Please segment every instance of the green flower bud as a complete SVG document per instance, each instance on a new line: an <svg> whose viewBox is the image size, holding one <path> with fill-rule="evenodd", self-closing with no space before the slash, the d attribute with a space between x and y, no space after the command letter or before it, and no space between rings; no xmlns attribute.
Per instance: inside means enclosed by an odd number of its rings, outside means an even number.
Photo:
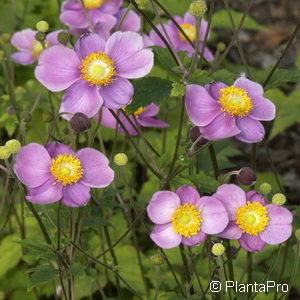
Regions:
<svg viewBox="0 0 300 300"><path fill-rule="evenodd" d="M128 160L128 158L126 154L122 153L119 153L114 156L114 161L116 165L121 166L125 166L127 164Z"/></svg>
<svg viewBox="0 0 300 300"><path fill-rule="evenodd" d="M156 255L152 255L150 258L150 259L154 265L159 266L163 265L165 260L163 255L161 254L154 254Z"/></svg>
<svg viewBox="0 0 300 300"><path fill-rule="evenodd" d="M42 114L42 118L43 122L48 123L52 122L52 121L54 117L52 112L43 112Z"/></svg>
<svg viewBox="0 0 300 300"><path fill-rule="evenodd" d="M295 236L298 241L300 241L300 229L297 229L295 232Z"/></svg>
<svg viewBox="0 0 300 300"><path fill-rule="evenodd" d="M18 152L21 147L21 143L17 140L16 139L12 139L10 140L5 143L5 147L10 151L10 153L14 154Z"/></svg>
<svg viewBox="0 0 300 300"><path fill-rule="evenodd" d="M1 36L2 41L5 43L5 42L9 42L10 40L10 34L7 33L3 33Z"/></svg>
<svg viewBox="0 0 300 300"><path fill-rule="evenodd" d="M284 194L280 193L277 193L273 195L272 199L272 203L276 205L284 205L286 201L286 196Z"/></svg>
<svg viewBox="0 0 300 300"><path fill-rule="evenodd" d="M11 153L7 147L5 146L0 146L0 159L8 159L10 157Z"/></svg>
<svg viewBox="0 0 300 300"><path fill-rule="evenodd" d="M57 39L61 44L66 45L70 42L70 37L69 33L65 31L62 31L58 33L57 38Z"/></svg>
<svg viewBox="0 0 300 300"><path fill-rule="evenodd" d="M207 6L205 1L203 0L197 0L199 1L194 1L190 4L189 11L190 14L196 17L200 17L200 18L204 16L207 10Z"/></svg>
<svg viewBox="0 0 300 300"><path fill-rule="evenodd" d="M20 113L21 120L28 123L29 122L31 121L32 117L31 113L27 111L24 111Z"/></svg>
<svg viewBox="0 0 300 300"><path fill-rule="evenodd" d="M259 189L262 194L269 194L271 192L272 188L272 186L268 183L264 183L260 185Z"/></svg>
<svg viewBox="0 0 300 300"><path fill-rule="evenodd" d="M40 42L43 42L44 41L46 37L45 33L41 32L37 32L35 35L35 39Z"/></svg>
<svg viewBox="0 0 300 300"><path fill-rule="evenodd" d="M217 45L217 50L221 52L222 52L226 49L226 45L222 42L219 42Z"/></svg>
<svg viewBox="0 0 300 300"><path fill-rule="evenodd" d="M49 24L45 21L43 20L36 23L36 28L39 32L43 32L43 33L48 31L49 29Z"/></svg>
<svg viewBox="0 0 300 300"><path fill-rule="evenodd" d="M36 80L28 80L25 85L26 85L26 87L31 89L32 88L34 87L36 82L34 81Z"/></svg>
<svg viewBox="0 0 300 300"><path fill-rule="evenodd" d="M225 250L225 248L222 243L215 243L212 248L212 254L216 256L220 256L223 255L223 254Z"/></svg>
<svg viewBox="0 0 300 300"><path fill-rule="evenodd" d="M148 3L148 0L135 0L136 4L137 4L138 8L142 10L145 9Z"/></svg>

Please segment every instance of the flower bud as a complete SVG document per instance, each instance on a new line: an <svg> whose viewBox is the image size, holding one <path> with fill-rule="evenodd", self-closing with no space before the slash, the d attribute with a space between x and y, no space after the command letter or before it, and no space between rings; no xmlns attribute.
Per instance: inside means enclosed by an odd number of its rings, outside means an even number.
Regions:
<svg viewBox="0 0 300 300"><path fill-rule="evenodd" d="M0 159L8 159L10 157L11 153L7 147L5 146L0 146Z"/></svg>
<svg viewBox="0 0 300 300"><path fill-rule="evenodd" d="M237 177L238 182L243 185L250 186L254 184L255 184L257 177L255 172L252 168L246 167L244 167L240 169L238 174Z"/></svg>
<svg viewBox="0 0 300 300"><path fill-rule="evenodd" d="M277 193L273 195L272 199L272 203L276 205L284 205L286 201L286 196L284 194L280 193Z"/></svg>
<svg viewBox="0 0 300 300"><path fill-rule="evenodd" d="M138 8L142 10L145 9L148 3L148 0L135 0L136 4L137 4Z"/></svg>
<svg viewBox="0 0 300 300"><path fill-rule="evenodd" d="M189 9L189 13L193 16L197 17L201 17L200 18L204 16L207 10L207 6L205 1L203 0L199 0L197 1L193 1L190 5Z"/></svg>
<svg viewBox="0 0 300 300"><path fill-rule="evenodd" d="M189 134L191 141L194 142L199 138L201 134L199 129L200 128L196 126L196 127L191 128ZM203 137L201 137L198 141L196 145L199 146L201 146L207 143L208 141Z"/></svg>
<svg viewBox="0 0 300 300"><path fill-rule="evenodd" d="M153 264L157 266L159 266L163 265L165 260L163 255L161 254L154 254L156 255L152 255L150 258Z"/></svg>
<svg viewBox="0 0 300 300"><path fill-rule="evenodd" d="M219 42L217 45L217 49L219 52L223 52L226 48L226 46L223 42Z"/></svg>
<svg viewBox="0 0 300 300"><path fill-rule="evenodd" d="M3 33L1 36L2 41L5 43L10 41L10 34L6 33Z"/></svg>
<svg viewBox="0 0 300 300"><path fill-rule="evenodd" d="M300 240L300 229L296 229L295 233L295 237L299 242Z"/></svg>
<svg viewBox="0 0 300 300"><path fill-rule="evenodd" d="M39 31L39 33L38 31L35 35L35 39L40 42L43 42L44 41L46 37L45 33Z"/></svg>
<svg viewBox="0 0 300 300"><path fill-rule="evenodd" d="M31 121L32 117L31 113L27 111L24 111L20 113L21 120L28 123L29 122Z"/></svg>
<svg viewBox="0 0 300 300"><path fill-rule="evenodd" d="M48 123L53 122L51 121L55 118L54 117L52 112L43 112L42 114L42 118L43 122Z"/></svg>
<svg viewBox="0 0 300 300"><path fill-rule="evenodd" d="M90 127L91 126L89 118L84 114L79 112L80 113L75 113L71 119L70 120L70 124L72 129L77 133L79 133L87 131Z"/></svg>
<svg viewBox="0 0 300 300"><path fill-rule="evenodd" d="M262 194L269 194L271 192L272 188L272 186L268 183L264 183L260 185L259 189Z"/></svg>
<svg viewBox="0 0 300 300"><path fill-rule="evenodd" d="M212 247L212 254L216 256L219 256L223 255L223 254L225 250L225 248L222 243L215 243Z"/></svg>
<svg viewBox="0 0 300 300"><path fill-rule="evenodd" d="M60 43L64 45L67 45L68 44L70 40L70 36L68 32L66 31L62 31L58 33L57 38L57 39L59 42Z"/></svg>
<svg viewBox="0 0 300 300"><path fill-rule="evenodd" d="M125 166L127 164L128 160L128 158L126 154L122 153L119 153L115 155L114 158L114 163L119 166Z"/></svg>
<svg viewBox="0 0 300 300"><path fill-rule="evenodd" d="M36 29L40 32L47 32L49 30L49 26L48 22L47 22L43 20L36 23Z"/></svg>
<svg viewBox="0 0 300 300"><path fill-rule="evenodd" d="M16 139L12 139L10 140L5 143L5 147L10 151L10 153L14 154L18 152L21 147L21 143L17 140Z"/></svg>
<svg viewBox="0 0 300 300"><path fill-rule="evenodd" d="M25 85L26 85L26 87L31 89L32 88L34 87L36 82L34 81L36 80L28 80Z"/></svg>

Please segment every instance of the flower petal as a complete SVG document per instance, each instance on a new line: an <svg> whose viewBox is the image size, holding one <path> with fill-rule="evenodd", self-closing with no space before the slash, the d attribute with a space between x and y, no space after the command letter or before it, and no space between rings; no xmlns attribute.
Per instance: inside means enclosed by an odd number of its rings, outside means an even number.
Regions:
<svg viewBox="0 0 300 300"><path fill-rule="evenodd" d="M10 40L11 44L19 50L23 51L27 51L31 50L33 44L35 40L35 35L37 32L37 31L29 29L25 29L18 32L15 32Z"/></svg>
<svg viewBox="0 0 300 300"><path fill-rule="evenodd" d="M220 94L219 90L227 87L227 85L221 82L212 82L214 83L209 83L205 85L205 88L209 94L210 94L213 99L218 100L220 96Z"/></svg>
<svg viewBox="0 0 300 300"><path fill-rule="evenodd" d="M90 197L90 188L87 186L78 182L77 183L71 184L63 187L63 197L60 201L65 205L71 207L78 207L83 206L89 201Z"/></svg>
<svg viewBox="0 0 300 300"><path fill-rule="evenodd" d="M199 244L205 241L206 237L206 234L200 231L198 234L194 235L189 238L185 237L182 237L182 244L186 245L187 246L194 246Z"/></svg>
<svg viewBox="0 0 300 300"><path fill-rule="evenodd" d="M221 113L209 124L208 125L203 127L199 127L200 131L204 138L208 140L218 140L230 137L235 136L241 132L239 128L236 125L235 118L231 117L230 115L225 113Z"/></svg>
<svg viewBox="0 0 300 300"><path fill-rule="evenodd" d="M80 112L84 114L88 117L92 117L98 112L101 107L103 102L102 98L99 93L98 86L90 86L87 81L82 80L78 80L70 87L66 91L63 97L60 108L59 112L61 113L65 112L69 113L62 116L66 119L70 119L72 116L69 114L74 114Z"/></svg>
<svg viewBox="0 0 300 300"><path fill-rule="evenodd" d="M60 17L60 21L64 24L71 27L78 28L84 28L88 27L88 24L85 17L84 12L82 9L80 10L66 10L61 12Z"/></svg>
<svg viewBox="0 0 300 300"><path fill-rule="evenodd" d="M153 223L160 224L164 224L170 222L174 212L180 205L180 199L176 193L168 191L161 191L154 193L147 207L147 210L148 216Z"/></svg>
<svg viewBox="0 0 300 300"><path fill-rule="evenodd" d="M249 115L252 118L257 120L270 121L274 119L276 114L276 108L274 104L268 99L261 97L252 98L252 100L253 108Z"/></svg>
<svg viewBox="0 0 300 300"><path fill-rule="evenodd" d="M166 123L162 121L152 117L143 117L141 116L137 118L137 121L141 126L146 127L158 127L160 128L166 127L170 126Z"/></svg>
<svg viewBox="0 0 300 300"><path fill-rule="evenodd" d="M234 137L241 141L247 143L255 143L259 142L263 139L265 134L265 130L263 126L260 122L249 117L246 117L242 118L237 118L236 121L236 125L237 127L241 132Z"/></svg>
<svg viewBox="0 0 300 300"><path fill-rule="evenodd" d="M133 96L134 92L133 86L132 85L128 80L121 77L117 76L114 82L111 84L107 86L103 86L99 91L99 92L103 99L104 103L104 104L107 108L118 109L122 108L122 107L128 105L131 100Z"/></svg>
<svg viewBox="0 0 300 300"><path fill-rule="evenodd" d="M35 143L32 143L25 146L20 149L16 156L16 161L14 165L14 171L17 176L21 182L25 185L30 188L35 188L41 185L48 180L51 176L50 169L51 163L51 159L49 154L45 148L39 144Z"/></svg>
<svg viewBox="0 0 300 300"><path fill-rule="evenodd" d="M226 227L228 223L228 215L226 210L222 202L212 196L209 197L205 196L200 198L197 202L198 206L201 210L200 214L202 219L201 227L201 231L207 234L217 234L223 231Z"/></svg>
<svg viewBox="0 0 300 300"><path fill-rule="evenodd" d="M152 103L152 104L147 105L144 110L140 115L140 116L145 117L152 117L156 116L159 112L159 108L156 104Z"/></svg>
<svg viewBox="0 0 300 300"><path fill-rule="evenodd" d="M220 200L224 205L228 213L229 219L230 220L235 220L236 218L236 210L240 207L246 205L246 195L244 191L239 187L233 184L224 184L220 186L219 186L216 193L212 196Z"/></svg>
<svg viewBox="0 0 300 300"><path fill-rule="evenodd" d="M88 33L90 34L86 34L79 38L75 45L75 50L80 59L84 59L85 57L91 53L97 52L104 51L105 47L105 42L98 34L92 33Z"/></svg>
<svg viewBox="0 0 300 300"><path fill-rule="evenodd" d="M81 165L83 169L83 176L80 182L90 187L102 188L108 186L113 181L114 177L114 172L109 166L109 161L103 153L94 149L90 148L84 148L79 151L76 155L79 159L81 161Z"/></svg>
<svg viewBox="0 0 300 300"><path fill-rule="evenodd" d="M109 110L109 109L103 106L102 105L100 118L100 124L104 126L105 127L115 129L117 125L117 121L116 120ZM99 116L100 115L96 114L95 118L99 121ZM117 114L117 111L114 112Z"/></svg>
<svg viewBox="0 0 300 300"><path fill-rule="evenodd" d="M246 197L247 201L252 202L258 202L264 206L266 205L266 201L265 198L258 193L254 190L253 190L246 192Z"/></svg>
<svg viewBox="0 0 300 300"><path fill-rule="evenodd" d="M176 191L176 193L179 197L182 205L186 203L189 203L194 205L200 198L200 196L198 192L194 187L190 186L180 186Z"/></svg>
<svg viewBox="0 0 300 300"><path fill-rule="evenodd" d="M140 29L141 23L139 15L136 14L133 10L129 10L129 11L122 24L120 30L123 31L129 31L138 32ZM116 16L118 20L119 23L120 21L124 15L125 11L126 13L126 8L122 8L124 9L120 9Z"/></svg>
<svg viewBox="0 0 300 300"><path fill-rule="evenodd" d="M160 248L167 249L178 247L182 240L182 236L174 232L173 228L171 223L168 224L160 225L156 225L153 230L150 234L150 237Z"/></svg>
<svg viewBox="0 0 300 300"><path fill-rule="evenodd" d="M28 194L26 197L27 200L33 203L40 204L48 204L59 201L62 197L62 192L63 186L62 184L58 182L56 183L52 177L45 182L41 185L35 188L31 189L29 189Z"/></svg>
<svg viewBox="0 0 300 300"><path fill-rule="evenodd" d="M24 65L28 65L34 63L36 59L34 58L30 52L15 52L17 53L13 53L11 56L12 61L15 61L13 62L18 63Z"/></svg>
<svg viewBox="0 0 300 300"><path fill-rule="evenodd" d="M239 243L241 247L247 251L252 252L260 251L264 248L265 244L265 243L259 236L251 235L243 233L241 239L239 239Z"/></svg>
<svg viewBox="0 0 300 300"><path fill-rule="evenodd" d="M68 48L63 46L56 45L51 47L47 49L42 52L39 58L39 64L35 70L35 75L38 80L47 88L52 91L60 91L64 90L70 86L80 78L80 68L81 63L79 59L74 50Z"/></svg>
<svg viewBox="0 0 300 300"><path fill-rule="evenodd" d="M240 239L242 235L242 231L241 230L235 222L236 221L230 221L224 231L218 234L219 237L230 239Z"/></svg>
<svg viewBox="0 0 300 300"><path fill-rule="evenodd" d="M187 86L186 92L185 103L187 112L190 119L196 126L205 126L211 123L217 116L221 114L220 105L218 102L213 99L203 87L198 85L193 84Z"/></svg>
<svg viewBox="0 0 300 300"><path fill-rule="evenodd" d="M250 98L253 99L257 98L258 97L262 97L264 92L263 88L260 84L243 77L239 77L241 78L236 79L234 83L234 86L241 88L245 90Z"/></svg>
<svg viewBox="0 0 300 300"><path fill-rule="evenodd" d="M66 154L70 154L75 155L74 151L67 146L63 144L57 142L53 142L46 146L46 148L47 150L51 157L51 158L55 158L59 155Z"/></svg>

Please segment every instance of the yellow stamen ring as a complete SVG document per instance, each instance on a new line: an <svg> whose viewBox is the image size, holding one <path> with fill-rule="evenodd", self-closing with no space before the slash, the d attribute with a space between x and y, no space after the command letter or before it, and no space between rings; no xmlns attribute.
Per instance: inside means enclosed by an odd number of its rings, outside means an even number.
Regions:
<svg viewBox="0 0 300 300"><path fill-rule="evenodd" d="M181 29L185 32L186 35L192 42L196 40L196 29L193 25L186 23L180 25ZM179 31L179 35L180 37L183 41L187 41L186 37Z"/></svg>
<svg viewBox="0 0 300 300"><path fill-rule="evenodd" d="M92 85L102 85L106 86L112 83L115 79L116 72L113 59L112 61L107 54L103 52L96 52L90 54L82 60L82 64L80 68L81 72L81 78L87 81Z"/></svg>
<svg viewBox="0 0 300 300"><path fill-rule="evenodd" d="M227 113L231 116L244 117L246 116L252 111L253 107L251 98L248 95L246 90L244 89L233 86L231 86L224 88L220 89L220 96L218 101L221 105L221 110Z"/></svg>
<svg viewBox="0 0 300 300"><path fill-rule="evenodd" d="M192 205L188 203L184 203L186 204L179 206L175 212L173 214L172 219L172 223L174 231L179 234L185 237L190 237L197 234L200 230L202 219L200 215L201 210L195 205Z"/></svg>
<svg viewBox="0 0 300 300"><path fill-rule="evenodd" d="M251 203L252 202L247 201L247 204L242 207L238 208L236 214L236 223L243 232L252 235L256 235L265 229L265 228L269 223L269 219L267 215L268 213L267 209L263 205L256 201Z"/></svg>
<svg viewBox="0 0 300 300"><path fill-rule="evenodd" d="M89 9L93 9L101 7L104 1L105 0L83 0L83 1L85 8Z"/></svg>
<svg viewBox="0 0 300 300"><path fill-rule="evenodd" d="M138 117L139 115L145 111L145 107L142 107L138 108L134 113L133 112L134 116Z"/></svg>
<svg viewBox="0 0 300 300"><path fill-rule="evenodd" d="M53 176L57 181L62 183L64 186L67 185L78 182L82 177L83 175L83 169L82 169L80 160L75 156L71 154L62 154L64 155L59 155L55 158L52 159L52 165L50 166L50 170Z"/></svg>

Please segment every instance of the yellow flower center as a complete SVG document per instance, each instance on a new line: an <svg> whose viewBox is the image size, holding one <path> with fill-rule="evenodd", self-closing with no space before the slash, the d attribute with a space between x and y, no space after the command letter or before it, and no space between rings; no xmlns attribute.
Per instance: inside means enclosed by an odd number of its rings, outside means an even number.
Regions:
<svg viewBox="0 0 300 300"><path fill-rule="evenodd" d="M89 9L93 9L101 7L104 1L105 0L83 0L83 1L85 8Z"/></svg>
<svg viewBox="0 0 300 300"><path fill-rule="evenodd" d="M172 223L174 231L179 234L185 237L190 237L197 234L200 230L200 226L202 221L202 219L200 215L201 210L197 208L197 206L196 205L192 205L188 203L184 203L186 204L179 206L177 210L173 213L172 219Z"/></svg>
<svg viewBox="0 0 300 300"><path fill-rule="evenodd" d="M138 117L139 115L145 111L145 108L143 107L138 108L134 113L133 112L134 116Z"/></svg>
<svg viewBox="0 0 300 300"><path fill-rule="evenodd" d="M220 96L218 101L221 105L222 107L222 111L226 112L231 116L244 117L246 116L252 111L253 107L251 98L248 95L246 90L234 86L230 86L225 88L220 89Z"/></svg>
<svg viewBox="0 0 300 300"><path fill-rule="evenodd" d="M112 83L115 79L116 72L113 60L109 58L107 54L103 52L98 52L90 54L82 60L82 64L80 68L81 70L81 77L87 81L92 85L108 85Z"/></svg>
<svg viewBox="0 0 300 300"><path fill-rule="evenodd" d="M265 228L268 224L269 219L267 215L267 211L266 207L265 207L258 202L246 202L248 203L244 206L237 209L237 213L236 222L240 229L245 233L252 235L256 235L265 229Z"/></svg>
<svg viewBox="0 0 300 300"><path fill-rule="evenodd" d="M36 59L38 58L40 54L44 49L44 48L41 42L37 41L34 41L32 45L31 52L32 56Z"/></svg>
<svg viewBox="0 0 300 300"><path fill-rule="evenodd" d="M74 183L78 181L82 178L83 173L83 169L82 169L80 160L78 158L71 154L62 154L64 155L59 155L55 158L52 159L52 164L50 168L50 170L53 176L57 181L61 182L64 186L67 185Z"/></svg>
<svg viewBox="0 0 300 300"><path fill-rule="evenodd" d="M190 24L185 23L180 25L181 28L192 42L196 40L196 30L195 26L194 26ZM183 41L187 41L186 37L179 31L179 35L180 37Z"/></svg>

